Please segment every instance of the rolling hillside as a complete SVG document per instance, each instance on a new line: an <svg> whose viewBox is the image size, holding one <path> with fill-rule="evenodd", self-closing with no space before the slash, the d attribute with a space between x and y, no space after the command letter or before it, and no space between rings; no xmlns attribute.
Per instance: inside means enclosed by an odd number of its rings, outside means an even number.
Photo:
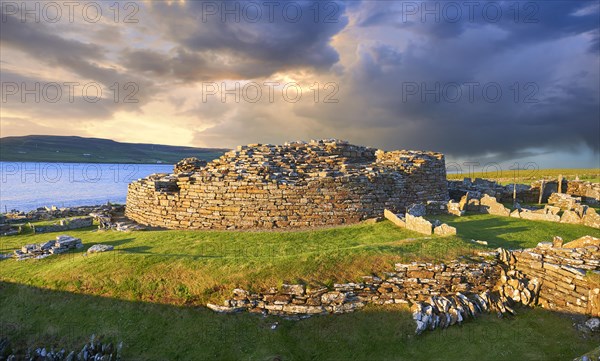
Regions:
<svg viewBox="0 0 600 361"><path fill-rule="evenodd" d="M0 161L49 162L74 162L97 163L165 163L172 164L184 158L193 156L205 160L212 160L222 155L228 149L210 148L200 148L147 144L122 143L107 139L78 137L74 136L58 136L30 135L32 136L10 137L0 138Z"/></svg>

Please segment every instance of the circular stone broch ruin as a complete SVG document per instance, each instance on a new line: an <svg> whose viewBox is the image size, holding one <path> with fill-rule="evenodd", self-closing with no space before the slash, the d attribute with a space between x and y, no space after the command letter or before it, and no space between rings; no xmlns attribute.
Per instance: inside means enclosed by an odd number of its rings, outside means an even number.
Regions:
<svg viewBox="0 0 600 361"><path fill-rule="evenodd" d="M192 159L186 159L176 165L173 174L156 174L129 184L126 215L137 222L147 225L177 229L259 229L315 227L353 223L382 215L385 208L401 212L414 203L430 201L446 201L448 197L444 156L440 153L399 150L387 152L368 147L352 145L347 142L336 140L322 140L308 142L293 142L282 145L267 145L255 144L240 146L208 164Z"/></svg>

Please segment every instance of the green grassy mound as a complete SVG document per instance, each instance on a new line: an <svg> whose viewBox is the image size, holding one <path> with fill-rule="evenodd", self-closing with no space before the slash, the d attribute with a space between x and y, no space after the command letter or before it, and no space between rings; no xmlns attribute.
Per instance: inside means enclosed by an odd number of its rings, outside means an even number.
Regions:
<svg viewBox="0 0 600 361"><path fill-rule="evenodd" d="M599 340L582 339L572 328L570 319L540 310L521 310L517 318L500 320L491 314L461 326L413 337L414 325L407 309L400 307L371 307L349 315L317 317L297 322L248 314L220 315L199 306L228 297L233 288L240 287L257 291L286 282L330 285L335 282L358 281L362 275L390 271L394 262L448 260L483 249L502 247L514 248L531 247L556 235L570 240L587 234L600 237L600 231L586 227L482 215L459 217L436 217L458 228L459 237L428 237L398 228L387 222L301 232L228 232L194 231L101 232L91 228L69 231L69 235L81 238L85 246L83 250L39 260L15 261L11 259L0 261L0 327L18 346L80 345L93 333L125 341L128 359L246 359L267 360L279 355L283 359L439 359L458 360L569 359L590 351ZM58 233L30 234L0 238L0 250L5 253L29 243L39 243L55 237ZM85 250L96 243L114 245L116 251L85 255ZM488 240L488 247L472 243L471 239ZM280 322L276 330L270 330L273 322Z"/></svg>

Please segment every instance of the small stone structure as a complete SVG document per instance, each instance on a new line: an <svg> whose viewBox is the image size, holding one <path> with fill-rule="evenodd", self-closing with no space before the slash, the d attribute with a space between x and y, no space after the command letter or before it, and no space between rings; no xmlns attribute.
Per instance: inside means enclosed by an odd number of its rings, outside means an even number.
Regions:
<svg viewBox="0 0 600 361"><path fill-rule="evenodd" d="M29 244L24 246L19 250L15 250L13 256L17 261L33 258L38 259L42 259L54 254L60 254L76 249L80 249L84 247L82 243L81 239L66 235L60 235L54 240L50 240L44 243L38 244Z"/></svg>
<svg viewBox="0 0 600 361"><path fill-rule="evenodd" d="M254 145L241 146L202 167L193 166L192 173L154 175L130 184L127 199L126 216L142 224L175 229L207 229L292 228L313 227L353 223L382 215L385 207L397 212L404 211L409 204L431 200L446 201L448 197L444 157L441 153L408 151L395 151L387 152L367 147L353 145L337 140L286 143L282 145ZM184 169L180 164L176 169Z"/></svg>

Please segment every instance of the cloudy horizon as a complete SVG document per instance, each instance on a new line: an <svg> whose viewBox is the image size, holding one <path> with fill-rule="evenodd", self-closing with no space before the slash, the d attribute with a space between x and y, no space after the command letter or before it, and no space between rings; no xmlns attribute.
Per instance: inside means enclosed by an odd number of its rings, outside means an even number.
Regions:
<svg viewBox="0 0 600 361"><path fill-rule="evenodd" d="M126 142L228 148L250 143L280 143L291 140L333 138L385 149L424 149L444 152L451 163L536 163L541 167L600 167L600 2L584 1L481 1L477 2L407 1L165 1L79 2L20 2L2 1L0 31L2 92L1 137L40 134L106 138Z"/></svg>

